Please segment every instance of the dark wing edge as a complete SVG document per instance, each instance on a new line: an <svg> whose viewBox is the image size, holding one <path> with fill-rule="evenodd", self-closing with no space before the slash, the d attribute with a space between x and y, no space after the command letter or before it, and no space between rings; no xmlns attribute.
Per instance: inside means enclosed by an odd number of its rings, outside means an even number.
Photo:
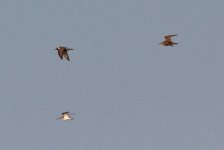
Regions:
<svg viewBox="0 0 224 150"><path fill-rule="evenodd" d="M69 114L69 112L62 112L62 115L67 114Z"/></svg>
<svg viewBox="0 0 224 150"><path fill-rule="evenodd" d="M63 58L63 54L61 50L58 50L58 55L62 60Z"/></svg>
<svg viewBox="0 0 224 150"><path fill-rule="evenodd" d="M63 55L68 61L70 61L69 56L66 50L65 52L64 50Z"/></svg>

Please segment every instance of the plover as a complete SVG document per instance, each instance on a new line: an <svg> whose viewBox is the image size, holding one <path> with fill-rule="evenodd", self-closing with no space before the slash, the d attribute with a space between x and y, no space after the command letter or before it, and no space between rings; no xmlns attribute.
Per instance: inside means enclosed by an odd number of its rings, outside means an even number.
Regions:
<svg viewBox="0 0 224 150"><path fill-rule="evenodd" d="M61 116L56 119L59 119L65 121L71 120L74 119L71 115L70 112L65 112L61 113Z"/></svg>
<svg viewBox="0 0 224 150"><path fill-rule="evenodd" d="M71 50L75 50L71 48L60 46L58 47L54 50L58 50L58 54L61 59L63 59L63 55L65 59L66 58L69 62L70 58L69 60L69 56L67 52L67 51Z"/></svg>
<svg viewBox="0 0 224 150"><path fill-rule="evenodd" d="M160 43L160 45L167 46L172 46L176 44L177 44L179 43L172 42L172 41L171 37L176 36L178 35L176 34L174 35L168 35L164 36L165 40L164 41Z"/></svg>

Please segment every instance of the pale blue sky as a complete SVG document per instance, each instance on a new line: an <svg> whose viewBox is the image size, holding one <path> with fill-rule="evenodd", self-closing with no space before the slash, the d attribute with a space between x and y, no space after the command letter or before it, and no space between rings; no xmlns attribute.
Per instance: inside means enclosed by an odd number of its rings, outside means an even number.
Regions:
<svg viewBox="0 0 224 150"><path fill-rule="evenodd" d="M1 96L0 115L1 119L0 132L0 150L59 150L63 149L74 150L220 150L224 147L224 108L224 43L223 39L224 29L224 0L211 1L199 0L170 0L166 1L152 0L58 0L51 1L41 0L36 1L20 0L1 0L0 15L1 19L0 28L0 56L0 86ZM69 52L71 61L60 60L54 48L61 45L76 49ZM173 40L179 44L174 47L162 47L158 45L166 34L179 34ZM67 122L59 121L55 119L62 111L69 111L76 113L74 120Z"/></svg>

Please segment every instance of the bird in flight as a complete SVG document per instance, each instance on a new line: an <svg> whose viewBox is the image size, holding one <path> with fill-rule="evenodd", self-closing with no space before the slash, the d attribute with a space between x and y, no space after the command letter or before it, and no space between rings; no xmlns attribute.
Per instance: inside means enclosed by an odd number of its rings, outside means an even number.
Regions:
<svg viewBox="0 0 224 150"><path fill-rule="evenodd" d="M58 47L54 50L58 50L58 54L61 59L63 59L63 57L67 59L69 61L70 61L69 56L67 52L67 51L71 50L75 50L71 48L60 46Z"/></svg>
<svg viewBox="0 0 224 150"><path fill-rule="evenodd" d="M58 119L65 121L71 120L74 119L71 115L70 112L65 112L61 113L61 116L56 119L60 120Z"/></svg>
<svg viewBox="0 0 224 150"><path fill-rule="evenodd" d="M176 44L179 44L174 42L173 42L171 38L174 36L177 36L177 34L173 34L175 35L168 35L164 36L165 40L160 43L160 45L167 46L172 46Z"/></svg>

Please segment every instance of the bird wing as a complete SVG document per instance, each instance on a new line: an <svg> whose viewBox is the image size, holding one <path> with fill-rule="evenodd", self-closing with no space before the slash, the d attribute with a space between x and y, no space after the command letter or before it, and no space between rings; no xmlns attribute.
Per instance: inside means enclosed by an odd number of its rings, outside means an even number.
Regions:
<svg viewBox="0 0 224 150"><path fill-rule="evenodd" d="M69 112L63 112L62 115L67 114L69 114Z"/></svg>
<svg viewBox="0 0 224 150"><path fill-rule="evenodd" d="M63 116L62 116L61 116L56 119L58 120L63 118Z"/></svg>
<svg viewBox="0 0 224 150"><path fill-rule="evenodd" d="M63 56L69 61L70 61L69 56L67 52L68 51L63 51Z"/></svg>
<svg viewBox="0 0 224 150"><path fill-rule="evenodd" d="M171 41L171 37L176 36L178 35L176 34L172 35L168 35L164 36L165 39L169 41Z"/></svg>
<svg viewBox="0 0 224 150"><path fill-rule="evenodd" d="M59 57L62 59L63 59L63 50L61 49L59 49L58 52Z"/></svg>
<svg viewBox="0 0 224 150"><path fill-rule="evenodd" d="M66 47L64 48L68 51L71 50L75 50L74 49Z"/></svg>

